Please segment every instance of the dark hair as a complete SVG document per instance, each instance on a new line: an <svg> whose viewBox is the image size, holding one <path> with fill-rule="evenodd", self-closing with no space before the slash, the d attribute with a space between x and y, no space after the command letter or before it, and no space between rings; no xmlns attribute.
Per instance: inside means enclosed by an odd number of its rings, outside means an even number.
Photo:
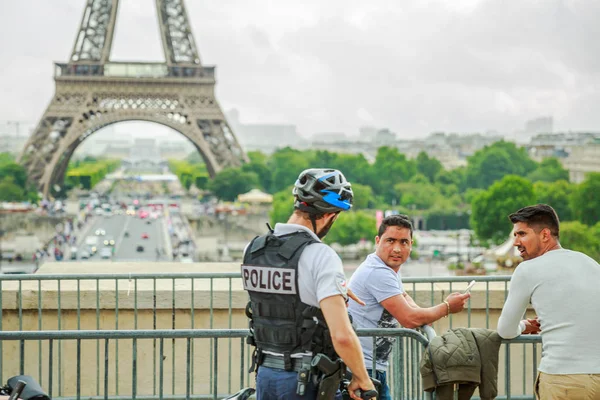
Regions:
<svg viewBox="0 0 600 400"><path fill-rule="evenodd" d="M400 214L396 215L391 215L383 219L379 227L378 236L381 237L389 226L397 226L409 229L411 238L413 234L413 227L411 222L408 216Z"/></svg>
<svg viewBox="0 0 600 400"><path fill-rule="evenodd" d="M510 214L508 218L514 224L518 222L523 222L527 224L538 232L545 228L548 228L553 236L559 239L559 217L553 208L546 204L536 204L538 205L524 207L514 213Z"/></svg>

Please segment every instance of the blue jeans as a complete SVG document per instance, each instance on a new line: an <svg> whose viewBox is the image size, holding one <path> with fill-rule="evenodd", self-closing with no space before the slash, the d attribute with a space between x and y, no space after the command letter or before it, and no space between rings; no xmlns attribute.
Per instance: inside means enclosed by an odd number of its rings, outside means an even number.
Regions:
<svg viewBox="0 0 600 400"><path fill-rule="evenodd" d="M384 371L376 370L376 374L375 378L381 382L381 389L378 396L379 400L391 400L391 397L389 387L387 383L387 373ZM371 378L372 376L372 369L367 369L368 374Z"/></svg>
<svg viewBox="0 0 600 400"><path fill-rule="evenodd" d="M298 373L294 371L288 371L270 368L262 366L258 370L256 381L256 396L257 400L279 400L294 399L301 400L316 399L317 395L317 389L313 383L309 380L304 396L299 396L296 394Z"/></svg>

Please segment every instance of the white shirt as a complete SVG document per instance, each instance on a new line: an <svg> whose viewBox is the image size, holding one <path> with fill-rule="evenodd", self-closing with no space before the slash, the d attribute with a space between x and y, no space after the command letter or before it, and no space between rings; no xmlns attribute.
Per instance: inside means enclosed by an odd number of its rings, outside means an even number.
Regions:
<svg viewBox="0 0 600 400"><path fill-rule="evenodd" d="M512 277L508 296L499 319L497 330L501 337L510 339L520 335L522 330L519 324L530 301L535 310L541 324L542 348L542 358L538 370L550 374L600 374L600 265L594 260L582 253L563 249L549 251L541 256L521 263L516 269Z"/></svg>

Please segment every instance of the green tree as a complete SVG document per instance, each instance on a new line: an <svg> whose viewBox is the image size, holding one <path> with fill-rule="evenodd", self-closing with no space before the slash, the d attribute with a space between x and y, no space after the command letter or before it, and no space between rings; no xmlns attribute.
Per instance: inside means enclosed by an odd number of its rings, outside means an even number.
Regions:
<svg viewBox="0 0 600 400"><path fill-rule="evenodd" d="M422 174L428 178L432 184L435 180L435 179L439 172L443 170L443 167L439 160L435 158L430 158L426 152L421 151L416 158L416 169L418 173Z"/></svg>
<svg viewBox="0 0 600 400"><path fill-rule="evenodd" d="M18 185L14 183L13 179L9 176L10 177L6 177L0 181L0 201L23 201L27 199L24 189Z"/></svg>
<svg viewBox="0 0 600 400"><path fill-rule="evenodd" d="M321 166L311 166L309 162L310 158L303 152L288 147L278 150L272 154L268 164L269 169L273 172L272 182L270 192L273 193L280 191L285 188L294 183L302 171L308 168L315 167L323 167Z"/></svg>
<svg viewBox="0 0 600 400"><path fill-rule="evenodd" d="M13 155L13 154L6 152L1 152L0 155L0 166L5 164L8 163L13 163L15 162L15 158Z"/></svg>
<svg viewBox="0 0 600 400"><path fill-rule="evenodd" d="M490 239L495 241L499 241L505 239L511 231L512 227L507 217L511 213L525 206L530 205L535 203L535 197L532 184L527 179L512 175L508 175L488 188L490 189L481 192L474 197L471 204L472 211L471 216L471 225L478 237L485 240Z"/></svg>
<svg viewBox="0 0 600 400"><path fill-rule="evenodd" d="M294 198L292 194L293 185L283 190L278 192L273 195L273 199L272 208L270 214L270 220L273 226L277 223L286 223L294 210Z"/></svg>
<svg viewBox="0 0 600 400"><path fill-rule="evenodd" d="M384 146L379 148L377 154L375 162L371 169L370 184L376 194L382 195L387 202L391 203L398 200L393 186L399 182L406 182L416 174L416 166L414 161L407 159L405 155L400 153L397 148L393 148Z"/></svg>
<svg viewBox="0 0 600 400"><path fill-rule="evenodd" d="M452 170L440 170L435 178L435 184L443 195L447 196L451 196L455 194L463 193L467 190L465 177L466 173L465 174L466 168L464 167L460 167Z"/></svg>
<svg viewBox="0 0 600 400"><path fill-rule="evenodd" d="M357 243L362 239L370 240L376 235L376 220L373 213L366 211L350 211L348 212L341 212L330 231L325 238L325 243L338 243L342 245L348 245Z"/></svg>
<svg viewBox="0 0 600 400"><path fill-rule="evenodd" d="M347 180L353 184L357 183L362 184L370 185L369 180L369 175L371 166L362 154L348 154L336 153L320 150L315 152L309 164L327 168L333 168L342 171Z"/></svg>
<svg viewBox="0 0 600 400"><path fill-rule="evenodd" d="M259 181L258 177L255 173L242 171L241 168L228 168L223 170L215 176L213 180L209 182L208 187L211 192L220 199L228 201L234 201L239 194L245 193L259 185Z"/></svg>
<svg viewBox="0 0 600 400"><path fill-rule="evenodd" d="M499 141L478 151L469 158L466 173L466 181L468 187L477 188L487 188L495 182L510 174L525 176L535 169L537 165L528 155L524 148L519 148L513 143L509 142Z"/></svg>
<svg viewBox="0 0 600 400"><path fill-rule="evenodd" d="M575 185L571 184L563 179L556 182L546 182L540 181L534 183L534 191L537 203L547 204L553 207L557 213L561 221L569 221L573 219L573 215L570 203L570 200L575 189Z"/></svg>
<svg viewBox="0 0 600 400"><path fill-rule="evenodd" d="M204 160L201 155L199 151L194 151L188 155L185 159L184 161L185 161L190 164L205 164Z"/></svg>
<svg viewBox="0 0 600 400"><path fill-rule="evenodd" d="M557 158L551 157L543 160L534 171L531 172L527 177L533 182L541 181L548 182L553 182L561 180L569 181L569 172L564 168Z"/></svg>
<svg viewBox="0 0 600 400"><path fill-rule="evenodd" d="M7 162L3 163L0 163L0 177L10 177L13 179L13 183L21 188L25 188L27 181L27 173L24 167L14 162Z"/></svg>
<svg viewBox="0 0 600 400"><path fill-rule="evenodd" d="M429 183L411 181L411 182L400 183L394 186L396 196L399 200L399 204L409 209L425 210L430 208L444 199L441 193L437 187ZM422 177L426 180L428 178Z"/></svg>
<svg viewBox="0 0 600 400"><path fill-rule="evenodd" d="M560 223L560 242L562 247L572 250L579 251L591 257L600 262L600 225L597 227L589 227L578 221L572 221L568 222Z"/></svg>
<svg viewBox="0 0 600 400"><path fill-rule="evenodd" d="M575 218L589 226L594 225L600 221L600 173L589 173L586 178L576 189L573 194L571 203Z"/></svg>
<svg viewBox="0 0 600 400"><path fill-rule="evenodd" d="M84 157L82 161L85 163L87 163L92 164L97 162L98 160L99 159L90 155L88 155Z"/></svg>
<svg viewBox="0 0 600 400"><path fill-rule="evenodd" d="M245 164L241 167L243 171L255 173L259 179L260 188L265 191L271 190L272 185L272 181L273 175L271 169L267 166L268 158L263 153L259 152L249 152L248 155L251 161Z"/></svg>
<svg viewBox="0 0 600 400"><path fill-rule="evenodd" d="M354 183L352 184L353 198L353 204L352 209L355 210L373 208L375 205L375 200L372 189L370 186Z"/></svg>

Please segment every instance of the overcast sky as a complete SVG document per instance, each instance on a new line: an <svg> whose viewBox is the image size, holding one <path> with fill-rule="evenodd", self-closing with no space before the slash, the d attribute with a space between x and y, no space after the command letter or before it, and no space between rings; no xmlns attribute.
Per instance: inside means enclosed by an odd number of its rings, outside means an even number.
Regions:
<svg viewBox="0 0 600 400"><path fill-rule="evenodd" d="M320 132L341 132L357 136L360 125L384 126L404 137L424 136L433 131L481 132L492 129L508 133L522 128L527 119L549 115L555 118L555 130L600 130L600 1L596 0L260 0L187 0L186 4L202 63L217 66L217 97L225 112L237 107L242 123L294 123L304 137ZM0 120L38 121L53 94L52 61L68 61L84 6L85 0L0 0ZM158 61L163 59L153 0L121 0L111 60Z"/></svg>

